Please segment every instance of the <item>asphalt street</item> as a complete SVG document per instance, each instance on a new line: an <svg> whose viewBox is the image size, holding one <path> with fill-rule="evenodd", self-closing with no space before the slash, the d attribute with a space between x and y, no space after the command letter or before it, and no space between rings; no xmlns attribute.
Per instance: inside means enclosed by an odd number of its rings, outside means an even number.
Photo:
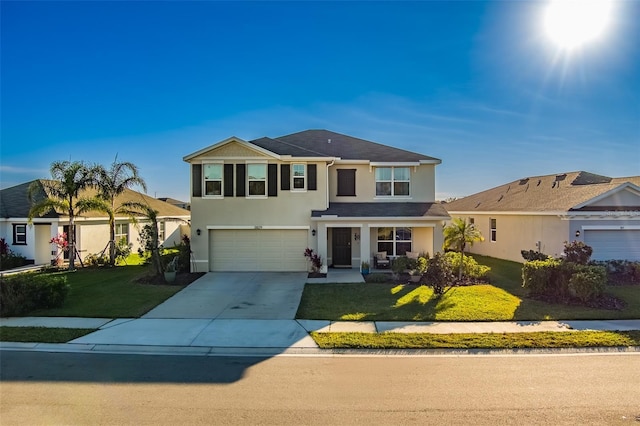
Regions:
<svg viewBox="0 0 640 426"><path fill-rule="evenodd" d="M184 356L152 356L4 351L0 355L0 416L3 424L294 424L346 425L354 424L636 424L640 410L640 354L453 356L403 357L277 357L271 358Z"/></svg>

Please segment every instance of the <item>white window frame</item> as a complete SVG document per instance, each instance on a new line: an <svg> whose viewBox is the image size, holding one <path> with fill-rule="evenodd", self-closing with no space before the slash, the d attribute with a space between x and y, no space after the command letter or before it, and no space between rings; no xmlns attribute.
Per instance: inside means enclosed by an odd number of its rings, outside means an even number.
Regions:
<svg viewBox="0 0 640 426"><path fill-rule="evenodd" d="M164 241L166 237L166 222L164 221L158 221L158 237L160 242L164 242Z"/></svg>
<svg viewBox="0 0 640 426"><path fill-rule="evenodd" d="M27 224L13 224L13 245L27 245ZM20 228L24 229L21 231L19 231L19 227Z"/></svg>
<svg viewBox="0 0 640 426"><path fill-rule="evenodd" d="M266 161L264 162L246 162L246 198L260 199L267 198L268 188L268 166ZM257 166L255 165L264 166L264 179L250 179L249 174L249 170L251 166ZM251 182L264 182L264 194L251 194L250 192Z"/></svg>
<svg viewBox="0 0 640 426"><path fill-rule="evenodd" d="M495 218L491 218L489 219L490 223L489 227L490 229L490 241L492 242L496 242L497 240L497 219Z"/></svg>
<svg viewBox="0 0 640 426"><path fill-rule="evenodd" d="M290 182L291 191L296 192L305 192L307 189L307 168L306 163L293 163L291 166L291 184ZM296 176L296 172L295 170L296 166L302 166L303 170L303 176ZM301 188L296 188L295 183L296 179L302 179L303 184Z"/></svg>
<svg viewBox="0 0 640 426"><path fill-rule="evenodd" d="M224 164L221 162L208 162L203 164L202 178L203 180L203 198L224 198ZM206 166L220 166L220 179L206 179ZM207 194L207 182L220 182L220 194Z"/></svg>
<svg viewBox="0 0 640 426"><path fill-rule="evenodd" d="M389 226L387 227L378 227L381 228L392 228L392 240L383 240L377 239L376 249L380 252L378 244L381 243L392 243L393 253L387 252L387 255L393 257L402 256L397 253L397 243L410 243L410 249L406 251L413 251L413 243L414 227L403 226L399 227L393 227ZM407 240L397 239L397 228L406 228L410 230L411 234L411 239Z"/></svg>
<svg viewBox="0 0 640 426"><path fill-rule="evenodd" d="M390 169L391 173L390 180L378 180L377 176L374 175L375 183L375 191L376 197L385 198L395 197L396 198L409 198L411 195L411 168L403 166L404 167L389 166L391 167L376 167L374 174L379 169ZM395 195L395 183L408 183L408 194ZM406 180L402 180L396 179L395 174L395 169L407 169L409 178ZM377 187L379 183L387 183L387 181L390 185L390 194L378 194Z"/></svg>
<svg viewBox="0 0 640 426"><path fill-rule="evenodd" d="M120 241L123 237L126 238L126 243L129 244L130 240L130 229L128 221L127 223L116 223L115 225L115 229L114 240L116 244ZM124 229L127 232L123 232Z"/></svg>

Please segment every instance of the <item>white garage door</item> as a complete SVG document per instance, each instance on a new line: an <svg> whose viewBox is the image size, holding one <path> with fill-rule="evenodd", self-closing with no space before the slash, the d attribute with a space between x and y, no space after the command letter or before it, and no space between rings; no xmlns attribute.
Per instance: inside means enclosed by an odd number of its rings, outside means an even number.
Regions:
<svg viewBox="0 0 640 426"><path fill-rule="evenodd" d="M593 248L592 260L622 259L640 261L640 230L585 230L585 243Z"/></svg>
<svg viewBox="0 0 640 426"><path fill-rule="evenodd" d="M209 236L210 270L215 271L306 271L308 267L304 252L307 245L308 230L211 230Z"/></svg>

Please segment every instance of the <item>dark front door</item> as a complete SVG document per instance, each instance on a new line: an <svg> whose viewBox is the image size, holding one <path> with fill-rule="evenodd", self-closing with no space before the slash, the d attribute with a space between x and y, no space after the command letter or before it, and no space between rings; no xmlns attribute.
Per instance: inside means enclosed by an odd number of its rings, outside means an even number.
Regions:
<svg viewBox="0 0 640 426"><path fill-rule="evenodd" d="M333 266L351 266L351 228L332 228L332 240Z"/></svg>

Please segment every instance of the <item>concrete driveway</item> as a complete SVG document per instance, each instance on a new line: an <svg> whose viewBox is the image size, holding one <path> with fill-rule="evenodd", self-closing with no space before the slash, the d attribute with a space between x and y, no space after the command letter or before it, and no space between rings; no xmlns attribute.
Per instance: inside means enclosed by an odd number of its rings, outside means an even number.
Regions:
<svg viewBox="0 0 640 426"><path fill-rule="evenodd" d="M215 319L294 320L307 276L306 272L210 272L143 316L144 319Z"/></svg>

